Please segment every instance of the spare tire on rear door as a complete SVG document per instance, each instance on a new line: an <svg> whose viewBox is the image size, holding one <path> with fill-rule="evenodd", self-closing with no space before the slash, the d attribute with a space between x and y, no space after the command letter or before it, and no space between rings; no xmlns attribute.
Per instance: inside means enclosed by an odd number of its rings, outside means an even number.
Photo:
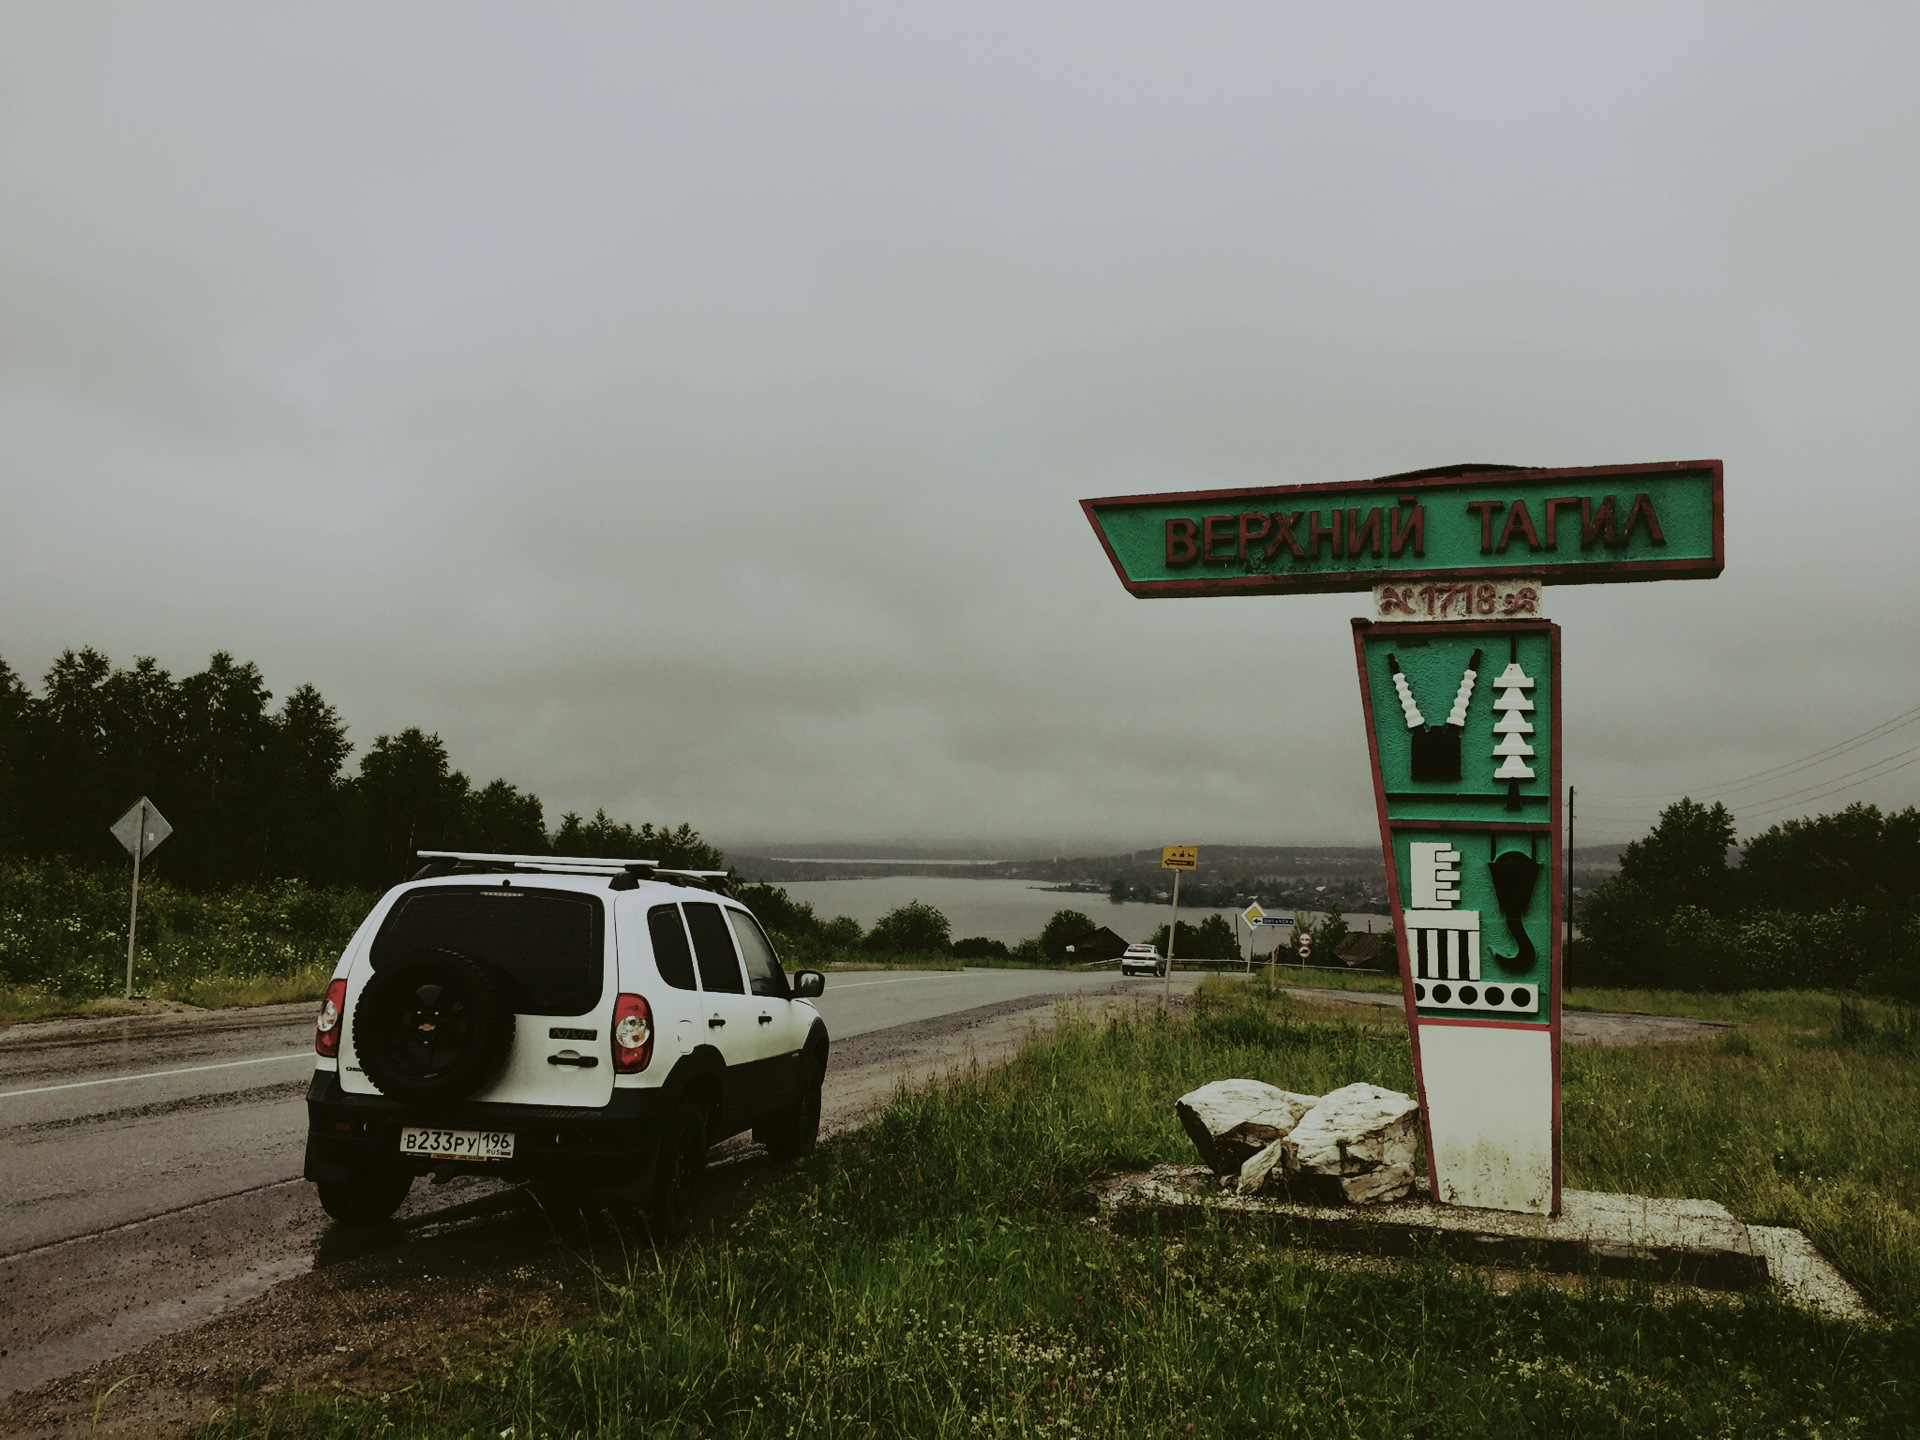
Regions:
<svg viewBox="0 0 1920 1440"><path fill-rule="evenodd" d="M414 1102L445 1102L466 1098L497 1077L512 1047L516 1018L505 987L493 973L456 951L442 949L414 952L373 972L355 1008L353 1043L365 1075L389 1098Z"/></svg>

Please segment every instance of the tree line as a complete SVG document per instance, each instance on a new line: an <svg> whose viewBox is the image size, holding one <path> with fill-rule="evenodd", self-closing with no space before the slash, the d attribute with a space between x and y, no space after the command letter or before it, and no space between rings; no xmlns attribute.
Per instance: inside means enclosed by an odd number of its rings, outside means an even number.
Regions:
<svg viewBox="0 0 1920 1440"><path fill-rule="evenodd" d="M1575 918L1581 930L1568 959L1570 983L1708 989L1829 987L1860 989L1920 1000L1920 812L1913 808L1884 815L1874 804L1854 804L1843 811L1779 823L1745 843L1735 858L1736 818L1723 804L1703 805L1688 798L1666 808L1649 834L1626 848L1617 873L1578 901Z"/></svg>
<svg viewBox="0 0 1920 1440"><path fill-rule="evenodd" d="M175 833L149 862L158 876L192 888L216 888L292 877L316 884L385 887L410 873L415 850L437 848L649 858L688 868L724 868L724 856L687 826L637 826L568 812L550 833L540 797L499 777L479 786L453 766L440 736L416 726L377 736L349 769L354 750L345 721L314 685L300 684L277 703L257 666L217 651L202 671L176 678L149 656L117 669L104 654L90 647L62 652L35 692L0 658L0 857L68 860L91 866L126 861L107 827L144 793L172 823Z"/></svg>

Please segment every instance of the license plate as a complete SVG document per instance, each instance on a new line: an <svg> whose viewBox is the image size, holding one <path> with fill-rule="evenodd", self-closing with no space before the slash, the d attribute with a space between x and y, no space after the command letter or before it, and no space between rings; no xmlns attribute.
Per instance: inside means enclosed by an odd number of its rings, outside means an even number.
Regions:
<svg viewBox="0 0 1920 1440"><path fill-rule="evenodd" d="M514 1155L515 1137L512 1132L490 1132L422 1127L405 1127L400 1131L399 1146L402 1156L480 1162L510 1160Z"/></svg>

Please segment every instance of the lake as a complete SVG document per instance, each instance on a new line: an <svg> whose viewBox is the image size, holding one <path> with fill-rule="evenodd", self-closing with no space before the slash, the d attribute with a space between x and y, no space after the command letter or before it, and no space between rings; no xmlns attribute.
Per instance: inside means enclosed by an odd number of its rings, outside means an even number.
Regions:
<svg viewBox="0 0 1920 1440"><path fill-rule="evenodd" d="M1130 941L1146 940L1169 919L1169 905L1142 901L1114 903L1104 895L1053 891L1036 882L1011 879L904 875L867 878L784 883L783 888L795 899L810 904L823 920L846 914L868 929L886 912L916 900L940 910L949 920L953 937L983 936L1012 944L1037 934L1058 909L1076 909ZM1233 921L1239 908L1216 909L1181 905L1180 916L1184 923L1198 923L1206 914L1219 913ZM1347 918L1352 930L1390 929L1387 916L1357 915ZM1319 912L1305 911L1295 913L1310 925L1321 918Z"/></svg>

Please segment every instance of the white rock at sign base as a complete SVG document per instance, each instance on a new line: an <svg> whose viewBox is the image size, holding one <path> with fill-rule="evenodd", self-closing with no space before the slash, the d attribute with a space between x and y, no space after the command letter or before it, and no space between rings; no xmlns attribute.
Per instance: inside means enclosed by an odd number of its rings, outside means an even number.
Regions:
<svg viewBox="0 0 1920 1440"><path fill-rule="evenodd" d="M1281 1175L1280 1188L1284 1187L1284 1159L1286 1142L1284 1138L1272 1143L1248 1159L1241 1168L1235 1187L1243 1193L1253 1193L1262 1188L1277 1169Z"/></svg>
<svg viewBox="0 0 1920 1440"><path fill-rule="evenodd" d="M1317 1102L1317 1097L1297 1094L1250 1078L1213 1082L1179 1098L1175 1112L1207 1165L1218 1175L1235 1175L1249 1159L1286 1137Z"/></svg>
<svg viewBox="0 0 1920 1440"><path fill-rule="evenodd" d="M1327 1094L1294 1126L1281 1144L1287 1176L1324 1177L1322 1188L1336 1186L1347 1203L1372 1203L1397 1199L1412 1191L1414 1174L1417 1105L1409 1096L1366 1083L1354 1083Z"/></svg>

